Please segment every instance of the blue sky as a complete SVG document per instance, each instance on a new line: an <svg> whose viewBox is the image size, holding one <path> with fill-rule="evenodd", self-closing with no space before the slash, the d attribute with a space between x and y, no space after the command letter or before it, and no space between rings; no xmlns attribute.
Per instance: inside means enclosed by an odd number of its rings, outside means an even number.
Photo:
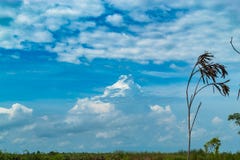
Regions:
<svg viewBox="0 0 240 160"><path fill-rule="evenodd" d="M213 53L216 61L227 66L229 73L231 92L229 97L224 98L217 94L212 94L212 90L206 90L196 99L203 102L193 133L192 148L202 148L205 142L214 137L219 137L222 142L221 151L239 152L240 137L237 133L239 128L227 120L228 115L235 112L239 112L239 103L236 99L237 91L240 83L239 56L232 49L229 42L232 35L237 48L240 44L239 13L239 1L198 1L170 0L166 1L154 0L62 0L5 0L0 2L0 107L0 136L1 150L15 152L21 152L26 149L30 151L40 150L46 152L51 151L78 152L109 152L117 150L134 151L155 151L168 152L185 150L187 145L186 117L187 111L185 96L186 82L192 66L198 56L206 51Z"/></svg>

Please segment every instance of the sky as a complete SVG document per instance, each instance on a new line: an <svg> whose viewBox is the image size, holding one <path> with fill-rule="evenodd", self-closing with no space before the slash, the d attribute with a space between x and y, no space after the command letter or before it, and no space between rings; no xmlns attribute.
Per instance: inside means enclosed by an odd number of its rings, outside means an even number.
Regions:
<svg viewBox="0 0 240 160"><path fill-rule="evenodd" d="M218 137L222 143L219 151L235 152L240 150L240 137L237 133L240 129L227 119L229 114L239 112L240 102L236 100L238 90L240 82L240 55L233 51L229 42L232 36L236 47L240 49L240 17L239 8L240 2L236 0L229 1L221 0L216 1L172 0L164 1L158 0L32 0L0 0L0 140L0 150L9 152L38 151L47 152L51 151L68 152L110 152L118 150L129 151L147 151L174 152L187 149L187 111L185 93L187 80L193 66L199 55L207 51L214 55L214 61L225 65L229 73L228 77L231 90L229 97L223 97L217 93L213 93L211 89L206 89L197 97L195 106L201 101L202 105L192 135L192 148L199 149L209 140L214 137Z"/></svg>

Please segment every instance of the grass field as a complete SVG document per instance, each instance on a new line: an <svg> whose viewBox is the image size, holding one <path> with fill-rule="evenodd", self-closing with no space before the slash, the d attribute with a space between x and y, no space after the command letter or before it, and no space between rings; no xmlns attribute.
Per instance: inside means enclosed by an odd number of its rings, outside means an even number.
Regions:
<svg viewBox="0 0 240 160"><path fill-rule="evenodd" d="M60 153L56 152L42 153L38 151L38 152L18 154L12 153L5 153L1 152L0 155L0 160L186 160L186 152L168 153L163 153L157 152L159 153L153 152L155 153L145 152L138 153L132 152L126 152L118 151L111 153ZM220 153L219 155L209 154L204 153L201 149L197 151L192 151L191 158L193 160L240 160L240 152L234 154L230 153Z"/></svg>

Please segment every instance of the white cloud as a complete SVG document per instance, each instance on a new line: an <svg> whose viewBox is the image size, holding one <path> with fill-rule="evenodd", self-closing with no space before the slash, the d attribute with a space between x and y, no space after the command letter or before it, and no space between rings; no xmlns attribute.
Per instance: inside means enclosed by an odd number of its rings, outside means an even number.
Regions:
<svg viewBox="0 0 240 160"><path fill-rule="evenodd" d="M85 98L79 99L78 100L73 108L70 109L66 118L65 121L68 124L82 124L86 121L85 116L90 115L88 116L94 115L94 117L92 118L90 123L94 123L97 122L102 123L108 121L113 121L110 123L119 123L118 120L113 120L114 117L115 119L118 115L120 119L125 117L121 114L122 108L116 108L116 106L120 107L116 100L117 99L121 100L121 99L126 97L129 93L129 96L134 96L135 93L136 95L136 89L138 90L140 86L136 84L135 83L132 78L131 75L123 75L121 76L120 76L118 81L112 85L106 87L102 95L94 96L89 98Z"/></svg>
<svg viewBox="0 0 240 160"><path fill-rule="evenodd" d="M104 12L104 8L101 2L102 1L94 0L72 0L65 2L67 1L62 0L58 1L59 0L54 0L50 2L46 0L42 1L30 1L30 3L26 4L25 5L26 9L28 9L27 7L31 8L32 9L36 9L37 11L41 10L43 13L45 16L52 17L58 17L65 16L63 17L73 18L89 16L93 16L95 17L100 15ZM35 5L41 6L38 9L36 6ZM44 10L41 9L46 9Z"/></svg>
<svg viewBox="0 0 240 160"><path fill-rule="evenodd" d="M15 9L18 8L20 5L17 5L15 6L16 8L12 7L11 8L11 3L14 4L15 2L14 1L10 2L12 1L4 1L6 2L1 2L0 8L1 12L0 13L0 17L3 18L8 17L13 18L17 15L18 11L19 10ZM16 2L16 3L20 3L18 2Z"/></svg>
<svg viewBox="0 0 240 160"><path fill-rule="evenodd" d="M104 12L104 8L99 0L85 1L87 0L66 1L62 0L40 1L31 1L25 0L21 10L13 8L10 12L9 9L1 10L0 14L6 16L15 17L15 21L8 27L0 27L0 46L7 49L24 47L19 43L27 40L38 43L47 42L57 43L55 47L48 50L57 52L59 56L57 60L71 63L80 64L79 57L84 56L90 59L98 57L107 58L126 58L138 61L152 59L157 62L173 59L190 60L206 50L211 50L222 56L217 56L223 59L231 57L222 54L228 53L228 37L239 34L239 30L233 27L225 14L229 10L224 10L220 12L198 11L190 11L185 15L176 20L166 23L153 22L145 26L137 26L133 24L128 24L129 29L136 34L134 35L111 32L107 29L101 26L96 26L96 22L79 22L75 21L78 17L91 16L99 16ZM108 2L121 9L128 10L129 15L136 20L146 22L150 21L149 17L144 12L152 6L159 6L163 3L167 3L171 6L196 8L196 5L203 2L182 1L184 0L163 2L156 0L150 2L146 0L132 0L127 2L124 0L108 0ZM98 98L94 97L90 98L80 99L81 103L77 103L72 109L78 113L111 113L115 108L111 100L103 101ZM129 84L122 79L112 85L106 88L102 96L123 98L130 89ZM68 23L71 23L72 30L80 29L81 32L79 37L66 37L59 40L53 40L52 36L47 29L55 31ZM185 92L177 86L170 86L157 88L154 86L149 88L149 91L162 96L175 96ZM118 25L123 23L123 18L117 14L109 15L106 20L114 25ZM157 113L167 113L171 112L171 108L156 105L150 107L151 111ZM80 47L82 42L88 44L94 49L87 49ZM214 3L220 2L204 2L208 6L214 6ZM88 27L97 27L88 32L84 30ZM14 33L20 37L17 39L13 38ZM42 118L47 122L48 116ZM14 13L18 11L22 14ZM171 121L171 117L170 119L165 121ZM31 29L36 27L36 30ZM226 7L230 6L229 3Z"/></svg>
<svg viewBox="0 0 240 160"><path fill-rule="evenodd" d="M142 8L146 7L148 3L146 2L148 1L142 0L137 0L139 1L134 0L130 0L127 2L124 0L107 0L107 2L121 9L126 10L130 10L138 8Z"/></svg>
<svg viewBox="0 0 240 160"><path fill-rule="evenodd" d="M152 76L156 77L167 78L182 77L186 75L181 74L183 73L177 72L165 72L151 71L142 71L143 74Z"/></svg>
<svg viewBox="0 0 240 160"><path fill-rule="evenodd" d="M129 88L132 87L134 84L133 80L131 79L131 75L127 76L128 75L124 75L120 76L118 81L112 85L107 87L106 88L104 91L103 97L124 97L127 91L133 88Z"/></svg>
<svg viewBox="0 0 240 160"><path fill-rule="evenodd" d="M69 112L63 115L43 115L33 118L30 123L16 124L17 128L12 127L10 130L8 125L6 131L8 132L0 132L0 139L6 143L13 142L13 145L19 148L19 144L24 144L23 147L35 145L31 149L39 148L44 149L50 145L57 149L69 149L69 145L76 149L95 151L92 146L96 144L104 142L102 150L107 151L111 147L113 150L123 148L127 145L132 147L145 146L160 148L171 147L168 142L172 143L181 141L180 145L173 150L178 150L185 146L185 138L181 138L186 136L186 121L179 121L179 113L176 117L173 108L169 105L164 106L158 105L149 105L150 101L152 104L151 98L146 101L140 101L139 95L137 95L136 101L133 102L125 97L135 97L137 92L130 92L136 84L130 75L122 75L116 82L111 85L106 87L101 95L78 99L75 106L69 110ZM0 109L0 113L9 117L10 112L14 112L14 108L20 108L18 114L27 117L32 114L32 110L26 107L19 107L22 105L16 104L10 109L2 108ZM197 125L193 132L193 137L199 138L213 135L210 129L199 128ZM122 107L125 105L135 106L133 105L138 103L145 103L140 107L145 107L143 112L123 112ZM114 90L114 92L109 91L108 94L103 93L107 90ZM137 110L143 109L136 105ZM81 143L80 149L78 147L80 141ZM18 129L20 125L22 129Z"/></svg>
<svg viewBox="0 0 240 160"><path fill-rule="evenodd" d="M2 7L3 11L0 16L14 18L7 27L0 26L0 47L7 49L23 49L28 46L22 43L28 41L38 43L52 43L50 44L43 44L43 50L54 52L58 54L57 60L71 63L80 64L79 57L84 56L91 60L94 58L112 58L116 59L125 58L140 62L145 62L152 59L155 63L171 60L186 60L190 62L198 55L206 50L216 53L218 58L224 61L239 61L234 58L225 54L233 51L229 45L229 37L239 33L239 29L231 17L235 17L240 18L236 7L239 2L235 1L231 4L224 2L209 2L181 1L177 2L173 1L161 2L157 0L150 1L142 0L137 1L133 0L127 3L123 0L108 0L105 2L118 8L124 10L121 14L113 13L105 17L99 17L114 25L118 26L123 24L127 29L122 31L123 33L113 31L103 24L99 25L97 21L89 20L80 21L81 18L98 17L106 13L104 5L100 0L72 0L68 1L60 0L46 1L48 0L38 1L29 1L25 0L23 4L19 5L15 8L10 5ZM156 8L164 12L173 11L173 13L164 15L168 21L164 22L153 20L146 13L147 10L156 10ZM131 22L126 25L123 20L124 14L131 17L135 20L143 22L149 22L144 25L140 25ZM54 36L58 30L63 31L68 30L67 34L58 39ZM69 35L70 31L80 31L80 35L74 34ZM225 10L219 11L217 6L226 6ZM91 48L85 48L80 44L88 44ZM69 43L69 39L75 40L75 43ZM176 19L171 17L176 13ZM180 10L175 12L175 8ZM90 27L90 31L85 30ZM180 11L186 9L187 11Z"/></svg>
<svg viewBox="0 0 240 160"><path fill-rule="evenodd" d="M154 106L150 106L151 111L158 113L171 113L171 107L169 105L165 107L165 110L164 107L162 107L158 105L152 105Z"/></svg>
<svg viewBox="0 0 240 160"><path fill-rule="evenodd" d="M15 22L16 24L21 25L30 25L36 22L37 20L37 18L35 17L30 17L29 15L25 14L20 14L16 17Z"/></svg>
<svg viewBox="0 0 240 160"><path fill-rule="evenodd" d="M47 31L38 31L34 32L31 36L30 38L29 36L27 40L38 43L42 43L51 42L53 41L53 38L51 33Z"/></svg>
<svg viewBox="0 0 240 160"><path fill-rule="evenodd" d="M152 105L154 106L150 106L151 113L150 114L155 117L156 117L156 121L158 125L165 125L165 124L170 126L176 119L176 116L172 113L171 108L169 105L165 107L165 108L158 105Z"/></svg>
<svg viewBox="0 0 240 160"><path fill-rule="evenodd" d="M137 10L130 12L130 16L136 21L141 22L149 22L150 20L150 18L144 13L138 10Z"/></svg>
<svg viewBox="0 0 240 160"><path fill-rule="evenodd" d="M96 22L92 21L83 22L73 21L69 27L70 29L74 30L79 29L81 31L91 28L95 28L96 26ZM71 42L68 43L73 44L77 41L79 40L77 39L68 39L70 40L74 40L75 41Z"/></svg>
<svg viewBox="0 0 240 160"><path fill-rule="evenodd" d="M170 64L169 68L180 71L184 71L186 68L185 67L181 67L173 63L171 64Z"/></svg>
<svg viewBox="0 0 240 160"><path fill-rule="evenodd" d="M76 64L80 64L80 60L78 58L82 56L83 56L84 51L82 52L81 53L82 48L78 48L78 52L77 50L68 51L68 47L66 46L64 45L66 44L57 44L55 48L54 47L53 51L57 52L59 57L57 59L58 61L63 62L67 62Z"/></svg>
<svg viewBox="0 0 240 160"><path fill-rule="evenodd" d="M138 33L138 35L134 35L110 32L107 31L101 28L92 32L82 32L79 36L79 42L89 44L95 49L84 49L76 45L70 46L63 46L69 48L67 54L64 55L67 62L67 56L72 57L71 59L77 59L83 55L90 59L98 57L103 58L128 58L136 61L153 60L156 62L162 62L168 60L185 60L192 61L193 58L207 50L214 52L218 54L219 59L230 60L229 56L223 55L231 49L226 42L229 34L227 30L232 28L227 19L213 12L207 11L197 11L180 18L175 21L166 23L152 23L143 27L144 26L128 25L130 31ZM223 34L217 34L219 30ZM220 19L216 23L215 19ZM62 57L63 53L58 55ZM196 17L201 17L198 19L194 18ZM207 24L211 24L210 28ZM216 41L216 39L220 39L220 41ZM114 42L118 39L118 43ZM223 48L218 46L226 46ZM207 36L208 41L205 40ZM67 43L64 40L63 43Z"/></svg>
<svg viewBox="0 0 240 160"><path fill-rule="evenodd" d="M13 37L13 34L17 31L10 29L12 28L2 27L0 25L0 47L2 47L6 49L18 48L19 49L23 47L20 44L19 40Z"/></svg>
<svg viewBox="0 0 240 160"><path fill-rule="evenodd" d="M222 123L223 120L220 118L216 116L216 117L213 118L211 122L213 123L211 124L217 125L221 123Z"/></svg>
<svg viewBox="0 0 240 160"><path fill-rule="evenodd" d="M72 8L66 8L61 7L57 8L52 8L47 10L46 13L47 15L52 16L61 16L59 17L64 16L76 16L80 13L78 11L74 10L70 9Z"/></svg>
<svg viewBox="0 0 240 160"><path fill-rule="evenodd" d="M5 27L1 29L7 35L4 37L1 36L3 40L1 40L0 47L8 49L22 48L27 47L21 42L29 41L38 43L53 42L53 38L51 33L47 30L55 31L65 24L70 20L75 20L79 17L84 17L91 16L96 17L100 15L104 12L104 8L101 1L95 0L85 1L87 0L72 0L67 2L62 0L58 1L54 0L50 2L45 0L43 1L24 1L24 3L16 8L9 6L2 8L7 8L5 13L2 17L11 16L13 20L8 27Z"/></svg>
<svg viewBox="0 0 240 160"><path fill-rule="evenodd" d="M46 21L45 22L46 27L50 30L54 32L55 31L59 30L61 27L62 26L67 24L68 23L67 19L65 19L62 17L47 17Z"/></svg>
<svg viewBox="0 0 240 160"><path fill-rule="evenodd" d="M93 119L91 120L95 121L99 121L99 119L103 120L105 123L105 120L109 120L115 122L111 119L117 116L124 118L121 115L122 107L124 107L115 102L116 98L120 100L128 96L133 96L139 91L140 87L139 85L134 82L131 75L121 75L118 80L117 82L110 86L107 86L104 91L102 95L79 99L78 100L75 106L69 110L69 113L65 121L67 123L75 124L78 123L82 123L85 121L84 116L90 114L94 115L98 115ZM119 107L121 108L116 108L116 104Z"/></svg>
<svg viewBox="0 0 240 160"><path fill-rule="evenodd" d="M27 108L27 107L18 103L14 104L13 104L11 108L7 109L9 108L0 108L0 116L1 114L6 115L8 115L9 119L12 119L20 117L24 117L28 115L31 115L33 110L31 108Z"/></svg>
<svg viewBox="0 0 240 160"><path fill-rule="evenodd" d="M114 105L110 103L103 102L99 100L95 100L87 98L83 98L85 99L78 99L77 103L69 112L69 113L74 114L81 114L86 113L101 114L108 113L114 110Z"/></svg>
<svg viewBox="0 0 240 160"><path fill-rule="evenodd" d="M110 23L114 26L119 26L123 25L123 17L119 14L115 14L107 16L106 21Z"/></svg>

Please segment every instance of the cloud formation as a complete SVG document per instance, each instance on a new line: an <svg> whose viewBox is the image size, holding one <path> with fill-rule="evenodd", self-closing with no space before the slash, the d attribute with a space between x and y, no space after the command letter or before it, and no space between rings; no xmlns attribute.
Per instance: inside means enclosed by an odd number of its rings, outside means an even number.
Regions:
<svg viewBox="0 0 240 160"><path fill-rule="evenodd" d="M110 15L106 17L106 21L110 23L114 26L119 26L123 25L123 20L122 16L118 14L113 14L115 15Z"/></svg>
<svg viewBox="0 0 240 160"><path fill-rule="evenodd" d="M130 75L124 75L120 76L118 81L112 85L105 88L104 93L102 97L125 97L128 92L132 90L136 91L136 92L141 90L141 87L133 81L132 76Z"/></svg>
<svg viewBox="0 0 240 160"><path fill-rule="evenodd" d="M34 148L43 148L46 143L38 143L43 139L47 139L48 142L55 144L61 148L65 148L71 145L75 145L75 139L77 136L83 145L80 150L89 150L94 151L94 146L96 146L95 151L100 149L107 150L111 146L115 146L116 148L124 148L126 144L135 145L148 144L148 142L144 140L139 140L145 135L149 135L153 133L161 133L161 135L156 135L159 139L159 141L166 141L170 140L170 137L163 139L162 135L166 134L167 130L175 130L174 127L176 125L175 116L172 112L170 106L162 107L158 105L150 106L146 103L141 106L135 106L137 110L141 108L145 108L146 112L142 113L136 112L125 112L124 107L125 104L131 105L135 104L139 96L138 92L142 92L139 85L135 83L131 75L122 75L116 82L104 89L101 95L92 96L92 97L79 98L74 106L64 115L55 117L50 115L36 116L32 116L32 109L19 104L14 104L11 109L1 108L1 115L7 115L4 118L9 121L17 117L25 117L23 122L14 124L14 125L9 132L4 131L0 132L0 138L8 137L11 138L12 145L21 145L22 148L31 145L30 143L38 144ZM21 127L17 136L11 133L20 127ZM103 140L106 142L101 145L101 148L98 144ZM158 127L165 127L159 132ZM132 99L128 97L137 97ZM142 133L138 131L142 129Z"/></svg>
<svg viewBox="0 0 240 160"><path fill-rule="evenodd" d="M185 116L183 119L176 114L176 107L168 105L164 106L157 103L152 104L151 97L147 95L135 81L131 75L121 75L116 82L111 85L105 87L100 95L79 98L73 107L61 115L34 115L32 109L17 103L13 104L11 108L0 108L1 127L0 134L0 139L7 147L11 142L11 146L17 146L21 151L27 148L34 150L48 151L52 149L67 151L74 151L69 149L74 147L78 151L110 151L109 148L113 151L117 149L136 148L140 146L146 146L146 148L159 148L163 150L167 146L175 150L179 150L185 146L186 127ZM206 141L206 135L212 136L216 134L220 135L220 137L224 137L224 133L219 131L214 128L211 130L204 128L197 124L193 131L193 138L199 139L199 141ZM220 118L215 117L212 121L213 124L218 124L223 122ZM151 101L139 101L144 98ZM233 129L226 125L231 131ZM17 131L18 134L13 134ZM227 138L226 142L230 141ZM216 127L220 125L213 125Z"/></svg>
<svg viewBox="0 0 240 160"><path fill-rule="evenodd" d="M26 1L9 1L0 2L4 11L1 16L4 20L0 27L0 47L6 49L17 49L21 50L32 49L39 49L43 51L57 54L56 60L77 64L81 63L80 57L85 57L89 59L100 58L125 59L130 59L139 62L145 62L152 60L157 63L172 60L185 60L190 61L198 55L206 50L216 53L221 60L228 61L234 61L236 60L224 54L232 50L226 42L229 41L229 37L234 35L240 31L231 17L239 18L236 8L238 2L231 2L236 5L226 5L226 3L221 1L210 3L204 2L187 2L181 1L177 3L173 1L164 2L154 1L149 2L144 0L128 2L127 6L125 1L106 0L104 2L96 0L90 2L81 0L81 1L72 0L67 2L65 1ZM225 6L223 11L218 9ZM114 14L114 7L118 12Z"/></svg>
<svg viewBox="0 0 240 160"><path fill-rule="evenodd" d="M13 104L11 108L7 109L9 108L0 108L0 115L7 115L7 116L11 121L11 119L20 118L25 118L23 117L31 115L33 110L31 108L27 108L27 107L18 103L14 103L16 104Z"/></svg>
<svg viewBox="0 0 240 160"><path fill-rule="evenodd" d="M10 108L0 108L0 117L1 121L0 140L5 144L10 144L22 150L27 148L38 149L40 148L54 150L57 145L62 150L71 148L88 151L100 151L115 147L114 149L134 149L140 146L163 149L167 146L175 151L184 148L185 140L181 137L186 137L185 130L186 125L183 106L185 87L184 76L195 58L206 50L214 53L220 62L238 62L238 59L225 53L231 53L232 49L229 45L229 38L239 34L239 1L228 2L224 1L201 1L197 2L181 0L177 1L171 0L163 2L158 0L131 0L127 2L123 0L54 0L50 1L44 0L40 1L30 0L0 1L0 48L2 60L5 61L5 54L13 63L8 63L10 70L6 71L6 75L23 79L31 66L26 65L25 60L37 61L40 56L42 61L38 62L39 68L31 72L38 73L42 68L47 74L34 74L34 79L44 80L39 86L54 83L49 93L43 96L50 98L59 91L73 84L73 80L77 80L77 84L80 89L66 89L66 94L58 97L67 99L66 95L75 100L79 96L76 102L65 108L59 104L55 104L60 110L50 114L35 113L35 108L30 108L20 104L15 104ZM211 115L208 119L208 128L204 128L200 122L194 129L193 137L205 142L205 137L219 135L223 137L226 129L219 131L222 126L228 128L223 119ZM108 86L99 85L86 88L79 77L85 77L97 78L100 74L106 76L103 84L112 84ZM112 78L118 74L130 74L134 75L122 75L114 82ZM22 63L24 68L20 72L16 71ZM54 76L50 77L49 69L54 70ZM137 76L138 84L134 81L133 76ZM45 90L35 96L46 94ZM31 86L37 85L32 83L28 89L32 92ZM49 67L48 61L55 67ZM57 62L66 62L74 64L59 63ZM48 104L50 110L54 107ZM178 61L186 63L181 65ZM60 78L61 83L56 82ZM174 96L176 101L171 100ZM28 80L23 84L28 84ZM50 143L45 143L46 139ZM139 84L143 84L142 88Z"/></svg>
<svg viewBox="0 0 240 160"><path fill-rule="evenodd" d="M69 111L69 113L74 114L92 113L98 114L107 113L112 112L110 111L114 110L114 105L109 103L105 103L98 100L91 100L87 98L83 98L85 99L80 99L78 100L76 105Z"/></svg>

